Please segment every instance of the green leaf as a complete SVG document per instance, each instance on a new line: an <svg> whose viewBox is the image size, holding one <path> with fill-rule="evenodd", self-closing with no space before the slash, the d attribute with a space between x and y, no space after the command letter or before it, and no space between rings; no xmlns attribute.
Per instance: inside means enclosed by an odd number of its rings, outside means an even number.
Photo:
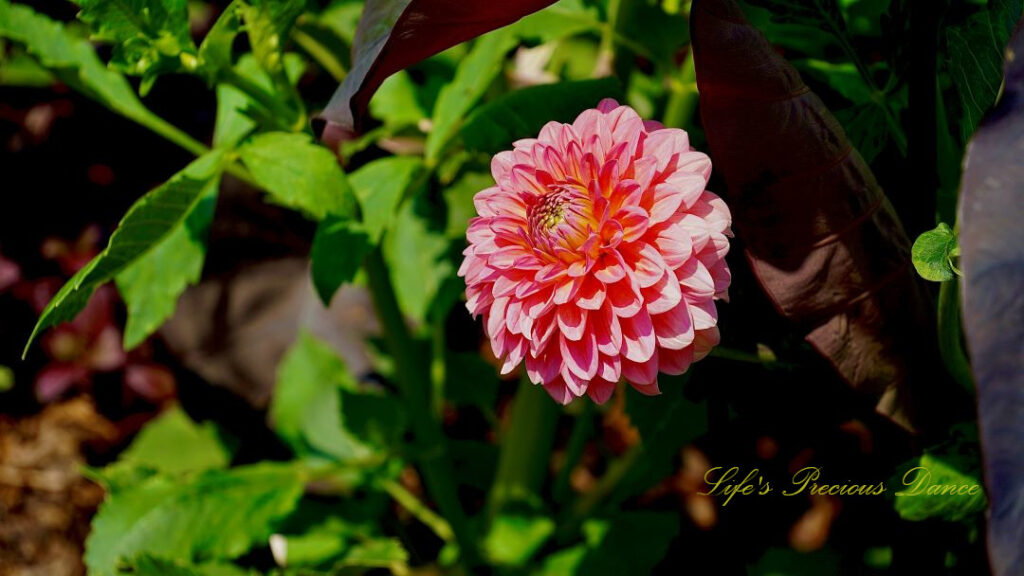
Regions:
<svg viewBox="0 0 1024 576"><path fill-rule="evenodd" d="M259 574L239 567L232 564L222 563L187 564L182 562L156 557L148 554L144 554L119 567L119 574L138 576L246 576Z"/></svg>
<svg viewBox="0 0 1024 576"><path fill-rule="evenodd" d="M594 107L602 98L622 96L618 81L613 78L602 79L564 82L556 84L535 86L508 93L476 109L467 119L460 133L466 149L491 155L510 148L515 140L526 137L534 137L548 121L570 122L583 110Z"/></svg>
<svg viewBox="0 0 1024 576"><path fill-rule="evenodd" d="M431 306L445 280L454 274L455 269L449 256L450 243L444 234L444 208L428 200L422 194L403 204L389 232L384 238L382 245L383 254L392 278L398 302L403 312L421 324L426 321Z"/></svg>
<svg viewBox="0 0 1024 576"><path fill-rule="evenodd" d="M350 218L354 213L355 203L352 192L333 153L326 148L315 143L305 134L271 132L257 135L240 147L238 153L256 182L268 192L274 201L286 207L301 210L318 221L329 214Z"/></svg>
<svg viewBox="0 0 1024 576"><path fill-rule="evenodd" d="M339 563L335 565L335 569L352 567L353 568L388 568L397 573L403 573L407 571L405 565L408 561L408 553L397 539L385 539L381 538L366 541L353 546Z"/></svg>
<svg viewBox="0 0 1024 576"><path fill-rule="evenodd" d="M417 96L418 87L413 82L408 72L403 70L391 76L384 81L369 103L369 110L373 116L389 126L399 126L416 125L428 116Z"/></svg>
<svg viewBox="0 0 1024 576"><path fill-rule="evenodd" d="M243 4L241 9L246 25L252 52L263 67L272 76L284 76L283 49L288 38L288 34L295 21L305 8L305 0L253 0L249 5Z"/></svg>
<svg viewBox="0 0 1024 576"><path fill-rule="evenodd" d="M13 388L15 382L14 373L9 367L0 364L0 393L5 392Z"/></svg>
<svg viewBox="0 0 1024 576"><path fill-rule="evenodd" d="M521 566L527 563L554 532L555 524L553 520L544 516L533 516L518 514L501 514L494 518L489 531L483 542L483 547L488 558L493 563L512 566Z"/></svg>
<svg viewBox="0 0 1024 576"><path fill-rule="evenodd" d="M529 15L512 25L515 34L522 38L534 40L544 43L562 39L587 32L598 32L602 26L596 6L589 6L581 0L562 0L538 12Z"/></svg>
<svg viewBox="0 0 1024 576"><path fill-rule="evenodd" d="M234 41L241 27L240 12L242 5L241 0L233 0L223 11L208 32L199 48L198 54L200 67L211 81L216 79L218 71L232 67L233 63L232 54Z"/></svg>
<svg viewBox="0 0 1024 576"><path fill-rule="evenodd" d="M581 575L594 576L649 573L665 555L671 542L679 532L679 520L676 514L650 512L626 512L610 520L592 519L583 524L586 543L559 552L546 558L538 573L544 575Z"/></svg>
<svg viewBox="0 0 1024 576"><path fill-rule="evenodd" d="M234 148L243 139L256 129L258 122L252 118L256 115L257 105L249 96L229 84L220 83L216 85L217 103L217 111L213 139L214 146L220 148ZM233 69L236 73L268 91L274 91L273 82L259 64L252 54L244 54ZM292 85L298 80L305 68L305 62L297 54L286 54L285 61L286 72Z"/></svg>
<svg viewBox="0 0 1024 576"><path fill-rule="evenodd" d="M490 411L496 403L499 385L499 379L495 367L487 362L478 353L455 353L449 352L446 357L445 394L448 400L457 405L474 405Z"/></svg>
<svg viewBox="0 0 1024 576"><path fill-rule="evenodd" d="M835 117L840 121L851 143L858 151L866 163L870 164L890 141L890 132L885 110L878 104L872 102L858 105L836 112Z"/></svg>
<svg viewBox="0 0 1024 576"><path fill-rule="evenodd" d="M108 497L93 520L91 533L86 542L85 562L92 576L116 575L116 567L122 559L132 559L144 554L190 562L202 560L231 559L242 555L257 543L265 542L273 531L277 522L294 509L305 485L304 474L293 465L264 463L225 471L207 471L187 482L155 476L131 490Z"/></svg>
<svg viewBox="0 0 1024 576"><path fill-rule="evenodd" d="M1002 84L1004 53L1009 38L1021 16L1024 0L992 0L980 12L971 16L963 25L946 27L947 52L950 59L948 65L953 82L960 97L962 116L960 125L962 142L966 143L974 133L984 114L995 102Z"/></svg>
<svg viewBox="0 0 1024 576"><path fill-rule="evenodd" d="M923 455L901 466L902 472L899 477L890 480L889 484L897 487L894 497L894 507L902 519L913 521L919 521L935 518L950 521L960 521L984 512L988 503L981 481L980 451L977 438L977 430L973 424L953 426L950 440L926 451Z"/></svg>
<svg viewBox="0 0 1024 576"><path fill-rule="evenodd" d="M473 199L478 192L495 185L493 177L490 173L474 172L468 172L444 191L448 208L448 213L446 235L452 239L464 239L469 221L477 215Z"/></svg>
<svg viewBox="0 0 1024 576"><path fill-rule="evenodd" d="M24 5L15 5L6 0L0 0L0 36L24 45L29 53L71 87L116 112L143 125L151 127L166 124L145 108L124 76L117 72L109 69L99 60L90 42L68 32L63 25L35 12Z"/></svg>
<svg viewBox="0 0 1024 576"><path fill-rule="evenodd" d="M365 258L374 248L371 238L362 223L332 216L328 216L319 222L314 238L310 254L311 262L311 274L314 286L321 301L328 306L339 288L344 284L351 282L358 272Z"/></svg>
<svg viewBox="0 0 1024 576"><path fill-rule="evenodd" d="M222 444L215 426L209 422L197 424L179 407L175 406L165 411L141 430L126 450L121 454L119 461L151 469L164 474L172 475L227 468L231 457L230 451Z"/></svg>
<svg viewBox="0 0 1024 576"><path fill-rule="evenodd" d="M188 215L183 224L176 227L160 242L148 252L118 274L115 279L119 292L127 305L128 315L124 336L124 349L129 350L140 344L173 314L177 300L187 287L199 281L205 258L207 236L213 218L219 180L214 178L207 185L198 202Z"/></svg>
<svg viewBox="0 0 1024 576"><path fill-rule="evenodd" d="M79 18L90 25L94 39L114 44L110 65L129 74L144 77L139 92L146 94L157 76L162 73L194 69L197 63L195 46L190 35L186 0L74 0L81 8Z"/></svg>
<svg viewBox="0 0 1024 576"><path fill-rule="evenodd" d="M5 57L0 49L0 86L43 87L51 86L56 81L53 75L27 54L17 53Z"/></svg>
<svg viewBox="0 0 1024 576"><path fill-rule="evenodd" d="M439 159L444 149L455 134L461 121L502 71L506 53L515 45L515 38L509 29L503 28L478 38L470 52L458 67L454 79L441 90L433 114L433 126L426 142L426 159L429 164L435 164Z"/></svg>
<svg viewBox="0 0 1024 576"><path fill-rule="evenodd" d="M792 63L803 73L824 83L855 105L872 101L872 94L870 88L853 63L847 62L838 64L818 59L808 59Z"/></svg>
<svg viewBox="0 0 1024 576"><path fill-rule="evenodd" d="M363 224L373 243L378 243L381 237L395 219L395 212L402 199L410 193L410 187L422 173L424 167L421 159L414 157L405 157L395 156L374 161L364 166L350 175L350 183L360 204Z"/></svg>
<svg viewBox="0 0 1024 576"><path fill-rule="evenodd" d="M813 552L799 552L790 548L776 548L768 549L757 561L749 565L748 572L749 576L799 576L811 574L836 574L841 572L844 558L833 549L827 547Z"/></svg>
<svg viewBox="0 0 1024 576"><path fill-rule="evenodd" d="M912 248L912 261L919 275L927 280L940 282L951 280L955 277L956 269L951 259L957 254L957 238L953 231L945 223L941 223L934 229L923 233L915 241Z"/></svg>
<svg viewBox="0 0 1024 576"><path fill-rule="evenodd" d="M314 452L330 456L339 461L360 464L375 464L384 460L383 452L401 430L401 426L394 399L362 390L333 349L306 333L302 334L283 359L279 368L277 388L269 412L275 431L299 454Z"/></svg>
<svg viewBox="0 0 1024 576"><path fill-rule="evenodd" d="M43 330L74 318L85 305L97 287L107 282L156 247L183 225L209 188L211 182L216 181L222 169L223 155L214 151L196 160L161 186L148 193L133 205L111 237L106 248L67 282L44 309L26 345L25 353L34 340Z"/></svg>

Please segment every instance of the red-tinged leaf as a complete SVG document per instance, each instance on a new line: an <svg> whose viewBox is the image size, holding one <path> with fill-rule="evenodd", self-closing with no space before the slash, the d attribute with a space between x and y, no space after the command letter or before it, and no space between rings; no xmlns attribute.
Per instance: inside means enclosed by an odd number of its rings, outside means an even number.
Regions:
<svg viewBox="0 0 1024 576"><path fill-rule="evenodd" d="M806 332L806 338L852 387L878 399L878 410L909 429L940 429L956 406L941 395L952 389L940 368L930 299L909 265L911 245L892 207L859 153L852 147L838 122L796 72L748 22L732 0L698 0L692 5L691 30L702 120L716 172L725 180L725 199L732 210L735 228L759 282L781 314ZM916 409L928 401L927 410Z"/></svg>
<svg viewBox="0 0 1024 576"><path fill-rule="evenodd" d="M511 23L526 15L553 4L554 0L367 0L358 27L353 47L353 67L316 121L315 130L330 146L353 135L372 95L388 76L450 47Z"/></svg>
<svg viewBox="0 0 1024 576"><path fill-rule="evenodd" d="M1020 26L1008 49L1004 91L1001 101L983 123L969 147L961 188L960 231L963 308L966 336L977 386L979 422L991 509L989 519L990 565L997 576L1017 574L1024 563L1024 513L1020 497L1024 492L1024 356L1024 227L1024 161L1024 26Z"/></svg>

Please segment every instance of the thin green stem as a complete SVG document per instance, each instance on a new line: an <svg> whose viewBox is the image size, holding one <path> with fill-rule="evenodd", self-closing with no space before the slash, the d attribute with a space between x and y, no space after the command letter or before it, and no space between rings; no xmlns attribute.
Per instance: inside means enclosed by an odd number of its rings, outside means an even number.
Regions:
<svg viewBox="0 0 1024 576"><path fill-rule="evenodd" d="M604 25L602 29L597 61L594 72L594 76L601 77L610 75L614 69L616 38L619 19L622 6L622 0L608 0L607 13L608 20Z"/></svg>
<svg viewBox="0 0 1024 576"><path fill-rule="evenodd" d="M537 496L547 474L549 458L554 439L555 428L561 410L541 386L533 384L524 374L522 378L513 404L509 426L502 434L499 461L495 480L489 494L488 503L489 516L493 518L507 502L514 500L529 500Z"/></svg>
<svg viewBox="0 0 1024 576"><path fill-rule="evenodd" d="M296 44L303 50L322 68L331 75L333 79L339 83L344 80L347 73L343 64L335 57L333 52L327 48L314 37L308 34L297 27L292 29L291 35Z"/></svg>
<svg viewBox="0 0 1024 576"><path fill-rule="evenodd" d="M390 480L380 482L379 486L387 493L401 506L434 532L441 539L446 542L451 542L455 536L448 522L428 507L400 484Z"/></svg>
<svg viewBox="0 0 1024 576"><path fill-rule="evenodd" d="M611 495L644 453L642 442L634 445L622 456L610 464L604 474L593 488L581 496L571 507L564 521L560 523L556 536L558 540L563 541L575 534L586 518L590 517L597 507Z"/></svg>
<svg viewBox="0 0 1024 576"><path fill-rule="evenodd" d="M211 151L209 147L193 138L183 131L156 115L152 115L147 121L141 124L160 136L175 144L196 156L201 156ZM243 182L256 188L262 188L246 169L236 162L230 162L225 165L225 171L231 174Z"/></svg>
<svg viewBox="0 0 1024 576"><path fill-rule="evenodd" d="M940 283L938 302L938 329L940 354L948 371L958 384L971 394L975 394L975 384L969 362L962 345L962 333L960 315L959 290L958 278Z"/></svg>
<svg viewBox="0 0 1024 576"><path fill-rule="evenodd" d="M594 404L590 402L585 402L581 413L577 415L566 448L564 462L554 482L553 497L556 502L564 502L571 493L571 479L572 473L580 459L587 442L593 431L593 420Z"/></svg>
<svg viewBox="0 0 1024 576"><path fill-rule="evenodd" d="M417 445L416 455L428 489L444 516L450 522L464 561L472 567L479 559L475 534L471 529L458 497L453 469L447 451L447 442L442 429L431 408L431 384L429 359L424 357L421 348L411 335L400 310L387 266L378 247L367 257L364 264L370 289L387 345L395 362L396 380L410 420Z"/></svg>

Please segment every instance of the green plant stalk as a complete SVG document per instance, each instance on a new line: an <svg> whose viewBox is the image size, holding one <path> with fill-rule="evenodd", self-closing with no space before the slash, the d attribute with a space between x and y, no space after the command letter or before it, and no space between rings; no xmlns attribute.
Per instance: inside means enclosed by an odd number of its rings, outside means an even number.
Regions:
<svg viewBox="0 0 1024 576"><path fill-rule="evenodd" d="M696 85L695 68L692 50L689 50L679 73L678 78L672 79L670 86L670 94L663 119L665 126L675 128L684 128L692 124L692 118L697 104L698 94Z"/></svg>
<svg viewBox="0 0 1024 576"><path fill-rule="evenodd" d="M343 64L335 57L333 53L317 40L317 39L294 26L291 33L292 38L299 47L303 50L322 68L331 75L333 79L339 83L344 80L347 73Z"/></svg>
<svg viewBox="0 0 1024 576"><path fill-rule="evenodd" d="M478 561L479 555L476 540L458 498L453 470L447 451L446 439L439 422L434 416L431 406L431 385L429 359L423 358L421 350L411 335L399 307L387 266L379 247L366 258L364 265L375 307L384 332L384 339L394 359L397 384L411 422L418 449L416 453L429 493L435 500L441 512L450 524L465 563L473 567Z"/></svg>
<svg viewBox="0 0 1024 576"><path fill-rule="evenodd" d="M595 64L594 76L600 77L609 75L613 73L615 65L615 53L617 32L619 19L622 8L622 0L608 0L607 13L608 20L605 24L602 30L596 65Z"/></svg>
<svg viewBox="0 0 1024 576"><path fill-rule="evenodd" d="M557 540L562 542L576 534L583 522L611 495L644 453L644 448L642 442L632 446L623 456L612 462L595 486L583 495L571 506L564 520L560 523L555 535Z"/></svg>
<svg viewBox="0 0 1024 576"><path fill-rule="evenodd" d="M153 132L196 156L201 156L211 151L209 147L196 140L186 133L158 116L152 114L150 119L139 123ZM225 171L254 188L263 189L245 168L236 162L227 162L224 167Z"/></svg>
<svg viewBox="0 0 1024 576"><path fill-rule="evenodd" d="M570 483L572 472L580 458L593 429L592 419L595 405L591 402L586 402L581 413L577 415L566 447L564 463L554 482L553 497L556 502L565 502L569 496L571 491Z"/></svg>
<svg viewBox="0 0 1024 576"><path fill-rule="evenodd" d="M508 501L522 499L529 500L538 494L546 476L558 417L561 412L560 406L553 401L542 386L533 384L524 372L515 397L509 425L502 435L497 473L488 497L488 516L492 519Z"/></svg>
<svg viewBox="0 0 1024 576"><path fill-rule="evenodd" d="M970 365L962 345L962 332L960 314L959 289L959 278L940 283L938 302L938 343L941 356L947 370L957 383L973 396L975 392L975 384Z"/></svg>
<svg viewBox="0 0 1024 576"><path fill-rule="evenodd" d="M453 541L454 535L451 527L445 519L435 513L415 496L398 483L390 480L386 480L379 483L380 488L390 495L396 502L434 532L440 538L446 542Z"/></svg>

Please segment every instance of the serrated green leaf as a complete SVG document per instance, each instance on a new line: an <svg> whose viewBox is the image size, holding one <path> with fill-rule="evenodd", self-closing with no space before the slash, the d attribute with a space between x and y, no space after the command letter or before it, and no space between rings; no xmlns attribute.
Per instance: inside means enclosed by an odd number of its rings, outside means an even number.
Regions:
<svg viewBox="0 0 1024 576"><path fill-rule="evenodd" d="M501 73L506 53L515 45L515 37L508 28L502 28L478 38L469 53L458 66L454 79L441 90L433 112L433 125L426 141L426 158L429 165L438 162L444 149L456 133L460 122L482 96L490 85Z"/></svg>
<svg viewBox="0 0 1024 576"><path fill-rule="evenodd" d="M470 218L477 217L476 209L472 199L478 192L495 185L493 177L490 173L474 172L468 172L450 186L444 192L448 209L448 213L446 235L452 239L464 239Z"/></svg>
<svg viewBox="0 0 1024 576"><path fill-rule="evenodd" d="M328 216L319 222L314 238L310 254L311 262L311 274L314 286L321 301L328 307L338 288L354 279L366 257L375 247L363 224L352 220Z"/></svg>
<svg viewBox="0 0 1024 576"><path fill-rule="evenodd" d="M154 470L160 473L172 475L227 468L231 457L230 452L222 443L214 425L209 422L197 424L179 407L175 406L165 411L157 418L145 426L121 455L118 461Z"/></svg>
<svg viewBox="0 0 1024 576"><path fill-rule="evenodd" d="M995 102L1002 84L1004 52L1011 34L1021 17L1024 0L992 0L979 13L972 15L962 26L949 26L946 30L947 52L949 56L949 70L960 99L962 115L960 125L962 142L966 143L974 133L983 116Z"/></svg>
<svg viewBox="0 0 1024 576"><path fill-rule="evenodd" d="M955 269L952 263L952 257L957 248L957 238L953 231L944 223L940 223L936 228L920 235L915 241L912 248L912 261L919 275L927 280L938 282L952 280L955 276Z"/></svg>
<svg viewBox="0 0 1024 576"><path fill-rule="evenodd" d="M52 85L56 80L54 76L31 57L23 53L16 53L7 57L3 56L0 50L0 86L45 87Z"/></svg>
<svg viewBox="0 0 1024 576"><path fill-rule="evenodd" d="M68 85L117 113L146 126L152 127L165 125L164 121L145 108L124 76L117 72L109 69L99 60L90 42L68 32L63 25L35 12L27 6L11 4L8 0L0 0L0 36L24 45L27 51Z"/></svg>
<svg viewBox="0 0 1024 576"><path fill-rule="evenodd" d="M512 26L514 33L520 37L545 43L577 35L582 33L599 31L602 26L596 6L589 6L581 0L562 0L540 11L526 16Z"/></svg>
<svg viewBox="0 0 1024 576"><path fill-rule="evenodd" d="M535 86L508 93L476 109L467 119L460 132L465 147L469 150L490 154L511 148L512 142L520 138L534 137L548 121L571 122L583 110L594 107L603 97L621 97L621 89L614 77L601 79L564 82L556 84Z"/></svg>
<svg viewBox="0 0 1024 576"><path fill-rule="evenodd" d="M163 324L174 312L177 301L186 288L199 280L205 259L207 235L214 215L219 179L213 179L208 183L199 200L184 221L148 252L117 274L115 279L118 290L127 305L128 316L124 334L124 349L129 350L140 344Z"/></svg>
<svg viewBox="0 0 1024 576"><path fill-rule="evenodd" d="M272 200L284 206L302 211L319 221L329 214L350 218L354 214L355 202L353 194L332 151L315 143L305 134L272 132L257 135L240 147L238 153L256 182L268 192Z"/></svg>
<svg viewBox="0 0 1024 576"><path fill-rule="evenodd" d="M417 93L418 89L407 72L403 70L391 76L383 82L369 103L369 109L371 114L388 126L398 126L415 125L429 116L419 101Z"/></svg>
<svg viewBox="0 0 1024 576"><path fill-rule="evenodd" d="M123 560L130 560L144 554L186 562L233 559L243 554L255 544L265 542L279 520L293 510L304 489L305 475L293 465L264 463L225 471L208 471L186 482L155 476L131 490L108 497L93 520L91 533L86 542L85 562L92 576L109 576L117 573L117 566Z"/></svg>
<svg viewBox="0 0 1024 576"><path fill-rule="evenodd" d="M147 93L156 77L163 73L194 69L196 65L196 49L190 35L186 0L74 0L81 9L79 18L90 25L94 39L114 44L110 65L129 74L144 77L140 89L142 94Z"/></svg>
<svg viewBox="0 0 1024 576"><path fill-rule="evenodd" d="M619 515L610 520L600 519L590 519L583 525L586 543L559 552L546 558L537 573L544 575L578 575L597 576L627 574L648 574L666 553L669 545L679 532L679 521L676 514L649 512L627 512Z"/></svg>
<svg viewBox="0 0 1024 576"><path fill-rule="evenodd" d="M361 207L362 221L374 244L378 243L382 235L391 225L394 220L396 209L404 197L410 193L409 188L421 173L424 167L421 159L414 157L401 157L397 156L377 160L365 165L350 175L350 182Z"/></svg>
<svg viewBox="0 0 1024 576"><path fill-rule="evenodd" d="M144 554L118 567L120 574L135 576L247 576L252 575L256 576L260 574L228 563L214 563L190 564Z"/></svg>
<svg viewBox="0 0 1024 576"><path fill-rule="evenodd" d="M149 192L129 209L103 251L71 278L52 299L43 311L26 345L26 352L36 337L45 329L73 319L86 304L97 287L111 280L133 263L155 248L177 229L183 225L213 181L218 179L222 169L223 154L215 151L200 157L161 186Z"/></svg>

